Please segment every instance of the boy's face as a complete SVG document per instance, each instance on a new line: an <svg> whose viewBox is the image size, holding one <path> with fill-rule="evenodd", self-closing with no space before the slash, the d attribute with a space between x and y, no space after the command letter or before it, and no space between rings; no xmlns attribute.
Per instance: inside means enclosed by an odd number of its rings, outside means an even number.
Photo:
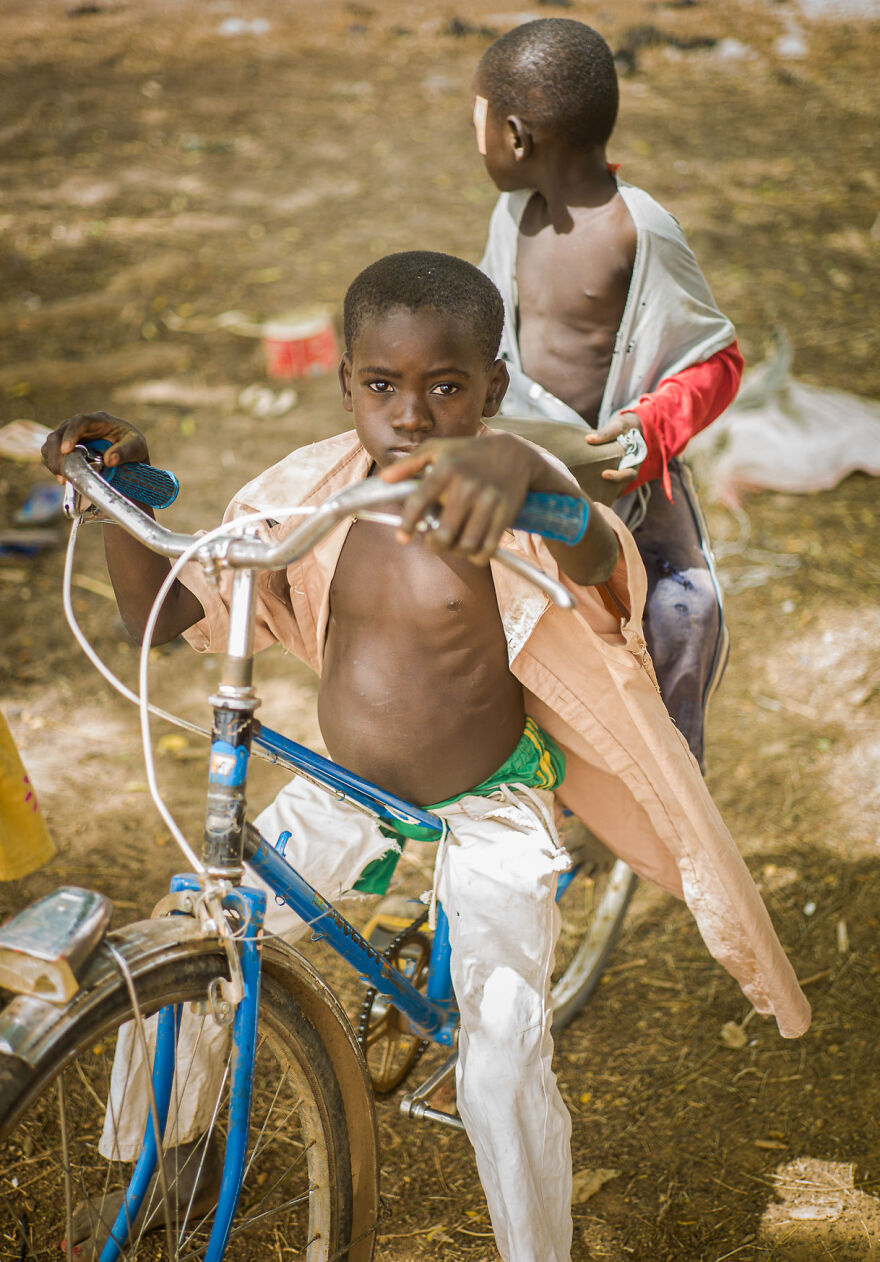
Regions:
<svg viewBox="0 0 880 1262"><path fill-rule="evenodd" d="M364 324L353 346L345 354L340 369L344 408L354 414L356 430L363 446L381 469L387 466L428 439L475 436L482 418L496 414L508 384L507 369L500 359L487 368L484 356L469 329L449 314L430 308L417 309L393 308L385 315Z"/></svg>

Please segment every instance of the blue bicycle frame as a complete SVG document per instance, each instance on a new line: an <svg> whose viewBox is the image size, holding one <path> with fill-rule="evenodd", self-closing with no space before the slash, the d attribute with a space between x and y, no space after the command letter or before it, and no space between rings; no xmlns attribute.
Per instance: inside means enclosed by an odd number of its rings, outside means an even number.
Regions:
<svg viewBox="0 0 880 1262"><path fill-rule="evenodd" d="M414 1034L451 1047L457 1026L450 974L448 921L438 905L426 993L420 991L396 969L349 922L285 860L283 851L289 834L282 834L273 846L249 826L245 846L246 862L311 929L314 940L325 939L357 972L362 980L391 1002L410 1021ZM259 935L263 921L265 894L237 885L223 900L224 908L242 914L241 961L244 997L237 1007L233 1024L229 1119L221 1188L204 1262L218 1262L224 1255L237 1205L244 1171L252 1091L260 983ZM402 834L424 840L440 840L445 826L440 818L393 796L327 759L269 729L262 728L251 737L276 762L321 783L333 793L359 806ZM174 1007L160 1010L152 1078L153 1098L141 1152L120 1209L99 1262L117 1262L154 1174L171 1095L179 1015ZM229 724L218 723L215 709L211 781L224 787L244 786L249 751L246 742L231 744ZM200 889L196 876L177 875L171 882L171 893Z"/></svg>
<svg viewBox="0 0 880 1262"><path fill-rule="evenodd" d="M405 976L389 964L349 921L301 876L283 857L288 834L282 834L272 846L251 828L244 847L247 861L272 890L311 927L313 940L325 939L357 972L362 981L390 1000L412 1024L413 1032L447 1046L453 1044L455 1021L449 1017L453 998L450 976L448 923L442 909L438 905L426 993L419 992ZM253 743L272 755L272 759L291 770L302 772L340 796L373 814L379 822L391 826L404 837L439 842L445 827L441 818L392 795L327 759L265 727L253 736Z"/></svg>
<svg viewBox="0 0 880 1262"><path fill-rule="evenodd" d="M410 1023L414 1034L445 1046L453 1045L457 1024L451 980L448 920L438 904L425 992L419 990L359 933L357 929L289 864L283 854L289 834L283 833L272 845L249 826L244 852L250 868L311 928L313 940L324 940L356 971L363 982L388 999ZM260 978L260 956L257 940L262 925L265 900L261 892L243 886L233 889L224 901L226 908L246 909L241 956L245 998L237 1008L232 1030L233 1045L228 1136L218 1205L205 1262L218 1262L223 1256L237 1205L244 1167L250 1109ZM288 770L303 773L407 836L439 841L445 825L439 817L403 801L327 759L269 729L262 727L252 740ZM174 1008L160 1012L153 1076L156 1115L148 1118L144 1145L120 1213L101 1256L101 1262L116 1262L126 1241L128 1226L135 1218L157 1164L156 1136L162 1132L171 1092L177 1023ZM196 877L183 874L172 879L172 892L199 889ZM561 874L556 892L559 899L574 875L574 871ZM222 741L221 752L227 752L228 744Z"/></svg>

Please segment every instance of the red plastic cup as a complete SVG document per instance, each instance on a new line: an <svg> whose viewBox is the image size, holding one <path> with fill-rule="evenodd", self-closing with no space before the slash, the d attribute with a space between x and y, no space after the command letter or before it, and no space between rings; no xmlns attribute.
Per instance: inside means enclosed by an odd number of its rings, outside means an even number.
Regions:
<svg viewBox="0 0 880 1262"><path fill-rule="evenodd" d="M336 369L340 358L339 347L332 318L328 312L316 308L293 312L265 323L262 328L262 343L265 355L267 376L276 379L292 379L323 375Z"/></svg>

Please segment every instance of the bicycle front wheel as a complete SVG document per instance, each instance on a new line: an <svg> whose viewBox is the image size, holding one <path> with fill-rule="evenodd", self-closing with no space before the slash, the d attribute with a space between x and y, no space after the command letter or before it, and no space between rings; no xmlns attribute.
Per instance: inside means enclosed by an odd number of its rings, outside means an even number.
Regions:
<svg viewBox="0 0 880 1262"><path fill-rule="evenodd" d="M102 983L85 989L72 1001L49 1051L32 1066L13 1056L0 1056L0 1259L92 1258L111 1228L133 1169L127 1160L107 1160L118 1138L117 1154L130 1159L123 1132L133 1130L126 1118L131 1071L117 1064L113 1086L114 1107L107 1110L115 1053L133 1011L126 984L109 974L104 961ZM258 1258L303 1258L310 1262L330 1262L350 1240L352 1184L343 1101L333 1068L321 1039L283 985L263 973L248 1157L239 1205L225 1257L250 1262ZM195 1032L180 1038L168 1125L173 1127L198 1081L211 1080L212 1096L199 1107L209 1124L190 1144L181 1119L180 1145L173 1138L165 1159L165 1198L155 1178L140 1217L131 1227L120 1256L130 1259L202 1258L217 1201L216 1182L210 1184L211 1167L222 1163L229 1089L227 1040L214 1034L210 1066L203 1065L211 1022L210 987L227 973L225 958L214 943L213 952L189 945L135 977L138 1003L144 1018L169 1005L182 1005Z"/></svg>

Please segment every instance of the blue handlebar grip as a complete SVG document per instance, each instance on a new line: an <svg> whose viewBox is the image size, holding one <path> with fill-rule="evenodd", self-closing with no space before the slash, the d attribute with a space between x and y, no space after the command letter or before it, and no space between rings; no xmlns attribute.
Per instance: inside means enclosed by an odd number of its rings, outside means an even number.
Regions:
<svg viewBox="0 0 880 1262"><path fill-rule="evenodd" d="M559 494L536 492L530 492L526 497L522 507L513 523L513 527L572 545L578 543L585 534L589 519L589 504L586 499Z"/></svg>
<svg viewBox="0 0 880 1262"><path fill-rule="evenodd" d="M179 491L179 481L173 473L142 462L133 462L113 467L100 469L102 476L122 494L137 502L158 509L167 508L176 498ZM106 439L91 439L83 444L90 453L100 455L112 445Z"/></svg>

